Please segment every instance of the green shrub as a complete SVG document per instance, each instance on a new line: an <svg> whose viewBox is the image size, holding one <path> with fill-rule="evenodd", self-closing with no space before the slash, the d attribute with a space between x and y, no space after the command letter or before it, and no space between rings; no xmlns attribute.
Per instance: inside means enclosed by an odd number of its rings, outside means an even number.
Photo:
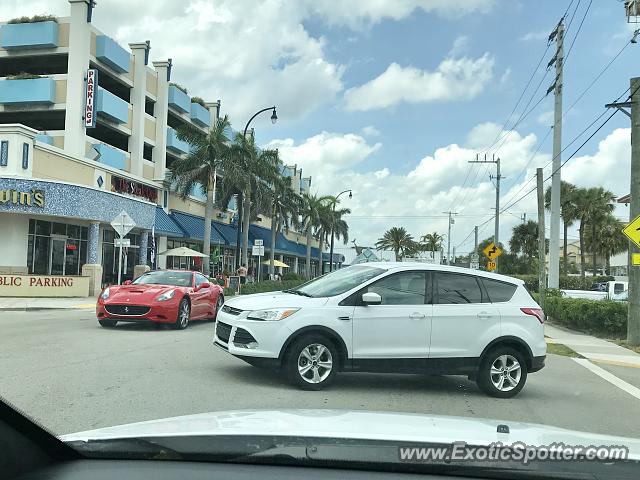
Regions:
<svg viewBox="0 0 640 480"><path fill-rule="evenodd" d="M597 277L588 276L583 279L579 276L573 276L561 275L559 278L559 289L576 290L589 290L594 283L614 280L614 277L610 276L595 276ZM538 275L517 275L511 275L512 277L522 279L525 283L525 285L529 292L538 292Z"/></svg>
<svg viewBox="0 0 640 480"><path fill-rule="evenodd" d="M191 97L191 103L196 103L206 108L205 102L204 101L201 97L195 96L193 97Z"/></svg>
<svg viewBox="0 0 640 480"><path fill-rule="evenodd" d="M172 86L173 86L180 90L186 94L188 94L186 87L174 82L170 82L169 85Z"/></svg>
<svg viewBox="0 0 640 480"><path fill-rule="evenodd" d="M296 281L300 281L304 280L302 276L296 273L292 272L287 272L289 273L284 273L282 277L283 281L291 281L289 280Z"/></svg>
<svg viewBox="0 0 640 480"><path fill-rule="evenodd" d="M627 303L604 300L594 300L557 297L546 297L544 307L546 315L557 324L576 330L588 333L611 338L621 338L626 336L627 324Z"/></svg>
<svg viewBox="0 0 640 480"><path fill-rule="evenodd" d="M26 72L19 72L19 73L7 76L7 80L16 80L29 79L44 78L40 75Z"/></svg>
<svg viewBox="0 0 640 480"><path fill-rule="evenodd" d="M35 15L31 17L24 16L12 19L7 22L9 24L34 23L52 21L57 22L57 18L52 15Z"/></svg>
<svg viewBox="0 0 640 480"><path fill-rule="evenodd" d="M241 294L244 295L274 291L278 291L286 289L295 288L304 282L300 280L278 281L267 280L261 282L250 284L246 284L241 286Z"/></svg>

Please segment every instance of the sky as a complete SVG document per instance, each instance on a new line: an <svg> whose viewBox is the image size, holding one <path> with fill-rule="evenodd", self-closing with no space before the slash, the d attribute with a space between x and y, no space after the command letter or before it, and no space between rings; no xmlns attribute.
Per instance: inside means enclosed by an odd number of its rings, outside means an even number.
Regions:
<svg viewBox="0 0 640 480"><path fill-rule="evenodd" d="M489 175L495 167L467 163L479 156L500 157L503 177L501 202L504 207L531 190L536 167L545 167L545 177L551 173L553 94L544 96L555 75L545 68L555 52L555 44L548 45L547 38L566 11L563 137L565 161L607 117L607 113L579 138L575 138L605 110L603 106L627 91L630 77L637 75L638 44L629 44L635 25L627 23L622 3L617 0L537 0L535 4L521 0L153 0L100 0L94 11L94 25L123 44L151 40L151 60L173 59L173 79L209 102L218 99L238 130L256 110L276 104L279 120L272 126L267 114L252 123L261 146L278 148L284 162L302 167L304 176L312 175L312 192L325 195L352 188L353 198L341 197L341 205L353 211L347 218L351 238L359 245L372 245L390 227L403 226L416 238L430 232L447 233L446 211L457 211L450 241L460 254L473 250L473 226L480 225L480 240L494 234L495 188ZM629 192L630 137L629 118L619 112L562 168L562 178L582 187L603 186L619 197ZM46 13L69 15L67 0L3 0L2 17ZM515 224L537 217L535 191L500 215L500 240L507 241ZM614 214L622 219L628 218L628 209L620 204ZM575 226L569 232L570 241L578 238ZM524 97L510 118L524 89ZM610 61L596 82L589 86ZM516 124L522 113L531 111Z"/></svg>

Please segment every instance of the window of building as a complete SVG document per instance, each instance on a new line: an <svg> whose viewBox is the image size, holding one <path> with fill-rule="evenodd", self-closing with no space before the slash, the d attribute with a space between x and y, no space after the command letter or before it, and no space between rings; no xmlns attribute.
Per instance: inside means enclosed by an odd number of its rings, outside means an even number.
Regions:
<svg viewBox="0 0 640 480"><path fill-rule="evenodd" d="M56 222L30 219L29 224L28 247L27 258L28 270L29 274L53 275L80 275L87 258L87 227Z"/></svg>
<svg viewBox="0 0 640 480"><path fill-rule="evenodd" d="M447 273L438 272L436 276L437 280L437 303L442 304L455 304L478 303L484 302L481 288L475 276L470 275Z"/></svg>

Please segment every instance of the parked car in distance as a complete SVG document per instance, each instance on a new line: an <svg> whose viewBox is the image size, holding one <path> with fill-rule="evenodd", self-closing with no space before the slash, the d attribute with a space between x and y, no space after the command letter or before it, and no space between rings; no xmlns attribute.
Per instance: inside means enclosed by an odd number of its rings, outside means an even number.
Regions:
<svg viewBox="0 0 640 480"><path fill-rule="evenodd" d="M578 298L596 300L608 300L626 301L628 293L628 282L624 281L609 281L605 282L599 282L593 285L590 290L561 290L563 296L570 298Z"/></svg>
<svg viewBox="0 0 640 480"><path fill-rule="evenodd" d="M210 283L206 277L198 272L182 270L158 270L145 273L131 282L126 282L122 285L107 286L98 297L96 311L98 321L102 327L114 327L119 321L132 322L152 322L160 324L169 324L178 329L185 329L190 321L203 319L214 320L224 301L222 286Z"/></svg>
<svg viewBox="0 0 640 480"><path fill-rule="evenodd" d="M474 379L482 390L491 395L505 398L514 396L523 388L528 374L544 368L546 346L543 330L544 314L518 279L492 273L454 267L404 262L393 263L381 262L350 266L315 279L295 289L237 297L227 301L218 316L214 339L216 346L253 365L279 369L295 384L304 389L317 390L329 385L339 371L456 374Z"/></svg>

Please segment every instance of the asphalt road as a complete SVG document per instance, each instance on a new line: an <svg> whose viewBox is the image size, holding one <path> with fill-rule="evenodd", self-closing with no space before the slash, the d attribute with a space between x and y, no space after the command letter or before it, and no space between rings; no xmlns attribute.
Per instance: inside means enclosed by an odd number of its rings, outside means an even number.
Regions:
<svg viewBox="0 0 640 480"><path fill-rule="evenodd" d="M328 408L410 412L461 416L540 423L591 432L636 437L640 436L640 401L594 374L567 357L549 355L545 369L530 376L524 389L517 397L507 400L494 399L481 393L474 383L463 377L412 375L340 374L331 388L320 392L301 391L285 383L277 374L252 367L212 346L213 323L193 323L184 332L122 323L114 329L100 328L90 310L0 312L0 396L57 434L61 434L138 421L210 411L255 408ZM606 368L632 384L640 384L640 369L622 367Z"/></svg>

